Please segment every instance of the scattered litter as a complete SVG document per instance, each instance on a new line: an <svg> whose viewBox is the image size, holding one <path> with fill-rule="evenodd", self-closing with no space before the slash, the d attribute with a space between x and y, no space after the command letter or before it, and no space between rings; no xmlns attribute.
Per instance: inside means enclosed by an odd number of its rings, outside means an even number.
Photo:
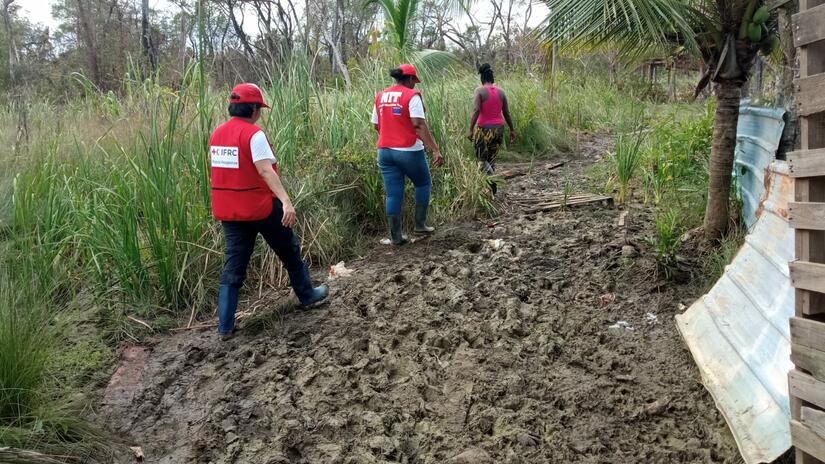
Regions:
<svg viewBox="0 0 825 464"><path fill-rule="evenodd" d="M645 321L649 324L656 324L660 321L658 321L658 316L655 314L651 312L647 312L645 315Z"/></svg>
<svg viewBox="0 0 825 464"><path fill-rule="evenodd" d="M630 331L634 330L630 324L628 322L619 320L621 321L618 321L614 324L609 326L608 328L611 329L622 329Z"/></svg>
<svg viewBox="0 0 825 464"><path fill-rule="evenodd" d="M631 245L623 245L621 249L622 256L627 257L631 257L635 256L636 252L636 248Z"/></svg>
<svg viewBox="0 0 825 464"><path fill-rule="evenodd" d="M144 458L144 454L141 446L131 446L129 448L138 462L142 462Z"/></svg>
<svg viewBox="0 0 825 464"><path fill-rule="evenodd" d="M680 303L678 305L678 310L681 311L685 311L687 308L684 304Z"/></svg>
<svg viewBox="0 0 825 464"><path fill-rule="evenodd" d="M496 251L500 250L503 246L505 242L501 239L491 239L486 241L486 243L492 250Z"/></svg>
<svg viewBox="0 0 825 464"><path fill-rule="evenodd" d="M620 213L620 214L617 222L619 227L626 227L627 218L629 211L625 210Z"/></svg>
<svg viewBox="0 0 825 464"><path fill-rule="evenodd" d="M599 298L599 308L603 308L613 303L616 299L616 295L613 293L609 293L607 294L601 295Z"/></svg>
<svg viewBox="0 0 825 464"><path fill-rule="evenodd" d="M344 261L342 261L332 266L330 266L329 271L329 280L333 280L339 278L344 278L349 277L353 274L353 270L346 267Z"/></svg>
<svg viewBox="0 0 825 464"><path fill-rule="evenodd" d="M379 243L382 245L392 245L392 242L390 238L382 238L384 239L380 239ZM414 243L421 239L422 238L414 237L408 237L404 236L408 239L408 243Z"/></svg>

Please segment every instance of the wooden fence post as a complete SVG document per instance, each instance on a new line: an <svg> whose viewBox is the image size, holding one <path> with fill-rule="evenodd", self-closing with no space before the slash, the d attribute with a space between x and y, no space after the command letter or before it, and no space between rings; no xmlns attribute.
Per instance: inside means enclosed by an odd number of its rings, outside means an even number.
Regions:
<svg viewBox="0 0 825 464"><path fill-rule="evenodd" d="M798 464L825 464L825 0L800 0L800 11L794 17L794 41L800 52L800 73L797 82L797 106L799 110L801 129L801 150L788 154L791 175L794 179L794 201L789 206L790 225L795 229L795 261L789 265L796 298L795 314L790 323L792 350L791 358L796 368L789 373L791 417L790 430Z"/></svg>

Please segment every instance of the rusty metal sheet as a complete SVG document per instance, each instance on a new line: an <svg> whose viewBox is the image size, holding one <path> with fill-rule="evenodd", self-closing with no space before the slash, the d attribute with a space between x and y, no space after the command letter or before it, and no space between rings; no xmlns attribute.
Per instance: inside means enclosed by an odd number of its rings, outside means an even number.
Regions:
<svg viewBox="0 0 825 464"><path fill-rule="evenodd" d="M762 200L765 196L766 169L775 156L784 127L783 110L774 108L753 107L748 105L749 100L743 100L737 128L737 143L734 164L734 177L743 205L742 213L746 226L750 229L756 221L756 213Z"/></svg>
<svg viewBox="0 0 825 464"><path fill-rule="evenodd" d="M743 200L743 212L749 231L744 244L713 288L698 300L684 313L676 317L677 327L689 348L700 371L704 383L729 425L743 458L749 464L771 462L791 447L787 374L791 368L789 321L794 309L794 293L789 278L788 264L794 257L794 235L788 223L788 202L793 200L793 185L786 162L772 160L782 132L781 111L759 108L744 108L740 116L740 128L735 167Z"/></svg>

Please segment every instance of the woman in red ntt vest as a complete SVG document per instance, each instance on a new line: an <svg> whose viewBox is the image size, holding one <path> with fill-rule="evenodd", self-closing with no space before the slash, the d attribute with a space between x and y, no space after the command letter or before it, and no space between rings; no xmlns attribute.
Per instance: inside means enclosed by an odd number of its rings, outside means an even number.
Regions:
<svg viewBox="0 0 825 464"><path fill-rule="evenodd" d="M443 157L426 124L424 106L420 93L414 89L416 83L420 83L416 70L412 65L403 64L389 72L397 83L376 95L372 118L372 122L379 135L377 144L378 152L378 164L383 177L386 195L386 208L392 243L402 245L408 241L401 231L401 212L404 194L405 178L409 178L415 186L415 232L428 234L434 232L434 228L426 226L426 221L431 192L432 182L424 148L428 148L433 153L433 164L439 166L443 164Z"/></svg>
<svg viewBox="0 0 825 464"><path fill-rule="evenodd" d="M214 130L209 143L209 154L211 165L212 210L215 218L222 221L225 243L224 266L220 279L218 308L219 320L218 332L225 338L233 332L239 291L246 277L246 270L254 248L257 235L261 234L269 246L278 256L286 269L295 293L303 307L322 301L328 294L327 285L313 287L306 264L303 260L298 241L292 230L296 222L296 212L278 174L276 158L264 133L255 123L260 117L262 108L268 108L258 87L253 84L240 84L233 89L229 99L229 120Z"/></svg>

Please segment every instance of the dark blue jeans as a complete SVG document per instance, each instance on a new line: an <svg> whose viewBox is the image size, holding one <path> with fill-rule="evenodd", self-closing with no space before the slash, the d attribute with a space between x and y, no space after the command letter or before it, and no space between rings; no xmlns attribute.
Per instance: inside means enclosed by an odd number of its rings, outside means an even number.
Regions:
<svg viewBox="0 0 825 464"><path fill-rule="evenodd" d="M222 222L225 242L224 267L220 279L220 284L240 288L246 278L246 271L253 252L258 234L261 234L269 246L277 255L288 272L296 272L302 269L304 265L299 242L292 230L281 225L283 213L282 204L279 199L273 199L273 206L271 214L267 218L256 221L226 221Z"/></svg>
<svg viewBox="0 0 825 464"><path fill-rule="evenodd" d="M388 215L400 215L404 197L405 177L410 178L415 188L415 198L416 204L429 204L431 193L432 182L426 155L424 150L416 151L403 151L384 148L379 148L377 162L383 177L386 196L386 210Z"/></svg>

